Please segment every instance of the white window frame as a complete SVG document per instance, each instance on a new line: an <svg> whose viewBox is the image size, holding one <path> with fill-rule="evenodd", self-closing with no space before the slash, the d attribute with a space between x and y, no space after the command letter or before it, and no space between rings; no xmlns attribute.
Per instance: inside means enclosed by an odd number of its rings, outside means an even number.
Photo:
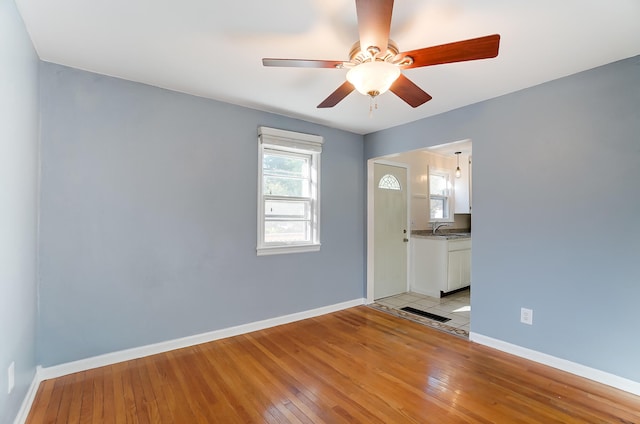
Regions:
<svg viewBox="0 0 640 424"><path fill-rule="evenodd" d="M257 232L257 256L268 255L319 251L321 246L320 239L320 163L323 141L323 137L319 136L265 127L258 127L258 181ZM309 242L265 242L265 202L271 199L278 200L278 196L271 196L263 192L263 159L265 150L297 155L308 155L310 159L310 224L311 236Z"/></svg>
<svg viewBox="0 0 640 424"><path fill-rule="evenodd" d="M428 171L429 177L428 181L429 215L429 223L440 222L450 223L455 221L453 214L454 212L452 182L452 174L450 170L434 168L429 167ZM431 192L431 175L445 177L447 180L447 191L446 195L433 195ZM443 218L431 218L431 203L432 199L444 200L447 214L447 216Z"/></svg>

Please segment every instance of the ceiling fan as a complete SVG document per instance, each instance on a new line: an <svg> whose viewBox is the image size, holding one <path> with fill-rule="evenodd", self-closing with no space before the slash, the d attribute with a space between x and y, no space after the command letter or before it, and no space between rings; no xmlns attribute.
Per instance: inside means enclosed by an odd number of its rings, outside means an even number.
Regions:
<svg viewBox="0 0 640 424"><path fill-rule="evenodd" d="M401 70L434 65L497 57L501 35L497 34L404 52L400 52L397 46L389 37L393 5L393 0L356 0L359 40L352 47L349 61L292 59L263 58L263 65L271 67L290 67L348 69L346 81L316 107L321 108L329 108L336 105L354 90L373 98L389 90L413 107L418 107L433 98L401 73Z"/></svg>

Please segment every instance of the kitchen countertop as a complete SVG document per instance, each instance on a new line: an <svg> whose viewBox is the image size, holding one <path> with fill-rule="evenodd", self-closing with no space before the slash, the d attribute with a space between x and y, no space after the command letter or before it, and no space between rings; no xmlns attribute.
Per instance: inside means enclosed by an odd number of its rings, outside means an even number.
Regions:
<svg viewBox="0 0 640 424"><path fill-rule="evenodd" d="M461 229L457 230L453 229L454 230L449 229L444 231L438 230L436 234L434 235L431 230L414 230L410 232L412 237L428 239L437 240L449 240L466 239L471 238L471 234L470 230Z"/></svg>

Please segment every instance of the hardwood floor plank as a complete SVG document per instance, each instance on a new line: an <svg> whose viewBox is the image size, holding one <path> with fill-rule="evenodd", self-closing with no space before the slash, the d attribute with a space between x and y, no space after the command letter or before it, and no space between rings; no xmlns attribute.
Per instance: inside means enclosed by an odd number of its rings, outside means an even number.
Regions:
<svg viewBox="0 0 640 424"><path fill-rule="evenodd" d="M293 323L46 381L39 388L27 423L230 423L364 423L368 424L397 423L640 423L640 397L535 363L363 306Z"/></svg>
<svg viewBox="0 0 640 424"><path fill-rule="evenodd" d="M151 422L160 422L163 416L169 418L174 422L178 422L172 411L176 408L175 399L171 396L166 396L167 392L165 389L167 388L165 376L161 373L152 357L146 357L141 359L143 365L145 370L143 383L143 387L147 388L148 392L147 396L153 398L159 412L156 416L152 418Z"/></svg>
<svg viewBox="0 0 640 424"><path fill-rule="evenodd" d="M134 388L130 368L130 361L128 361L123 364L124 366L121 370L122 386L123 392L122 392L124 407L124 418L125 423L138 424L138 416L145 412L142 410L138 410L136 404ZM143 421L148 417L142 417Z"/></svg>
<svg viewBox="0 0 640 424"><path fill-rule="evenodd" d="M32 407L27 418L27 422L40 423L45 422L45 415L49 407L49 405L53 400L53 392L56 381L57 380L52 379L48 380L45 380L40 384L32 405L38 405L38 408Z"/></svg>
<svg viewBox="0 0 640 424"><path fill-rule="evenodd" d="M281 400L282 405L293 413L300 422L307 423L320 422L321 419L305 400L299 398L301 384L289 373L278 365L279 364L256 344L254 339L249 336L246 339L245 348L257 359L262 358L256 365L256 372L260 373L263 378L272 380L273 384L277 386L278 390L282 395L283 400ZM273 376L278 376L278 378L273 378Z"/></svg>
<svg viewBox="0 0 640 424"><path fill-rule="evenodd" d="M291 411L295 417L287 421L290 422L318 422L322 420L306 402L310 399L306 396L302 399L298 397L301 385L294 380L292 375L279 366L273 358L266 355L259 342L249 336L243 338L242 348L247 352L247 357L265 356L265 360L258 362L252 361L250 372L255 375L260 377L259 384L271 387L273 391L279 393L279 400L275 404L277 408L285 413Z"/></svg>
<svg viewBox="0 0 640 424"><path fill-rule="evenodd" d="M83 386L83 382L86 378L86 372L80 372L76 377L76 381L70 386L71 392L70 397L69 412L68 416L67 423L79 423L83 398L82 394Z"/></svg>
<svg viewBox="0 0 640 424"><path fill-rule="evenodd" d="M247 372L246 365L242 359L245 357L238 348L241 338L231 340L222 340L224 348L216 352L216 357L222 366L221 370L221 374L226 381L239 392L244 392L245 396L244 404L246 409L252 416L252 422L261 422L261 419L267 422L287 422L280 411L274 408L269 398L273 393L262 387L257 384L254 376Z"/></svg>
<svg viewBox="0 0 640 424"><path fill-rule="evenodd" d="M67 423L69 420L69 414L72 402L72 395L76 378L78 374L72 374L61 378L65 379L64 380L64 384L62 390L62 394L60 398L59 406L55 418L51 418L56 421L54 422Z"/></svg>
<svg viewBox="0 0 640 424"><path fill-rule="evenodd" d="M55 423L58 416L58 412L59 410L65 383L64 377L59 379L51 380L54 384L53 390L51 392L51 396L48 402L46 402L45 410L43 414L40 414L36 412L36 416L42 415L42 421L36 421L36 423L42 422L43 423Z"/></svg>
<svg viewBox="0 0 640 424"><path fill-rule="evenodd" d="M107 424L115 424L117 420L117 416L115 414L115 410L114 406L115 402L114 381L112 378L105 378L104 375L108 376L111 372L110 367L102 367L103 377L103 414L102 423Z"/></svg>
<svg viewBox="0 0 640 424"><path fill-rule="evenodd" d="M125 399L125 390L123 384L123 373L126 368L126 362L115 364L110 366L111 379L113 383L113 406L105 406L105 408L112 408L117 423L128 423L127 416L127 409ZM83 423L87 423L91 421L83 421Z"/></svg>
<svg viewBox="0 0 640 424"><path fill-rule="evenodd" d="M200 390L199 385L193 384L190 380L190 374L191 370L189 357L193 351L192 349L185 349L166 353L168 360L167 364L170 368L174 387L172 387L174 395L179 399L178 402L185 406L184 413L192 417L189 422L198 423L202 423L206 419L208 407L206 400Z"/></svg>
<svg viewBox="0 0 640 424"><path fill-rule="evenodd" d="M81 402L79 420L76 422L91 422L93 415L93 382L92 378L94 375L91 370L86 372L81 382Z"/></svg>
<svg viewBox="0 0 640 424"><path fill-rule="evenodd" d="M233 423L252 422L252 416L242 404L243 393L235 390L227 384L226 373L223 367L217 359L217 353L218 345L207 344L199 346L199 351L201 355L200 367L206 372L212 385L212 389L225 400L218 405L216 414L225 420L225 422Z"/></svg>
<svg viewBox="0 0 640 424"><path fill-rule="evenodd" d="M154 390L154 387L151 383L151 379L149 376L149 369L145 360L139 361L138 360L137 375L143 394L144 405L147 411L146 415L149 417L149 423L156 423L161 422L161 418L163 414L160 410L165 408L165 403L160 386L158 387L159 391ZM164 412L164 416L171 417L169 411L165 409Z"/></svg>
<svg viewBox="0 0 640 424"><path fill-rule="evenodd" d="M92 421L96 423L100 422L101 424L104 420L105 401L104 394L104 372L109 370L106 367L91 369L93 385L92 387L93 397L93 408Z"/></svg>
<svg viewBox="0 0 640 424"><path fill-rule="evenodd" d="M170 409L173 422L182 422L197 423L196 418L191 408L189 397L189 392L184 391L179 378L174 369L178 364L173 365L171 356L167 354L160 356L155 356L144 358L148 361L152 361L158 374L156 378L162 380L162 391L167 402L167 407ZM165 421L168 418L164 417Z"/></svg>
<svg viewBox="0 0 640 424"><path fill-rule="evenodd" d="M202 416L203 422L206 422L206 417L213 416L218 416L225 419L228 422L234 422L235 418L231 412L233 408L229 403L225 396L225 392L218 390L218 383L209 378L210 365L204 356L199 346L193 347L193 354L189 355L189 366L185 369L186 383L191 385L195 384L198 388L201 395L200 400L200 409L204 411Z"/></svg>

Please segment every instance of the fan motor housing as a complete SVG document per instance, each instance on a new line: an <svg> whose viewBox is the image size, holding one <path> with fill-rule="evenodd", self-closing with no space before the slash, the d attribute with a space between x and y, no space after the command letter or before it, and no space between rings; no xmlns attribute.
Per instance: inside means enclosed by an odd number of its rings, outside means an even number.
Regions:
<svg viewBox="0 0 640 424"><path fill-rule="evenodd" d="M387 49L383 54L377 47L370 47L364 51L361 48L359 40L353 45L349 54L350 60L352 63L357 64L363 63L368 61L377 60L387 61L391 62L399 54L399 50L396 44L393 40L389 39Z"/></svg>

